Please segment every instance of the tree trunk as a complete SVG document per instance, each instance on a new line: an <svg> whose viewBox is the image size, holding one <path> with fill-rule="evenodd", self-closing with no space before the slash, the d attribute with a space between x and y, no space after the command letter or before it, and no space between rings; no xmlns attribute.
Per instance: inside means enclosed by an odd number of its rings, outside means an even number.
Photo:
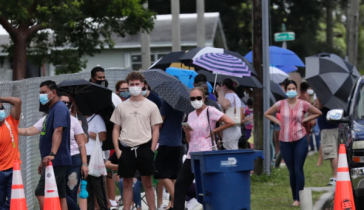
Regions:
<svg viewBox="0 0 364 210"><path fill-rule="evenodd" d="M333 27L334 29L333 13L334 2L331 0L327 0L326 3L326 26L327 24L326 31L326 41L329 52L332 52L333 46L333 38L334 36Z"/></svg>
<svg viewBox="0 0 364 210"><path fill-rule="evenodd" d="M20 32L13 41L14 41L14 51L13 56L14 54L13 61L13 80L20 80L25 78L26 76L26 70L27 58L26 54L27 40L26 36L22 34L25 34Z"/></svg>
<svg viewBox="0 0 364 210"><path fill-rule="evenodd" d="M261 0L253 0L253 65L259 77L260 82L262 82L263 74L262 63L262 9ZM264 115L263 108L263 89L254 89L253 93L254 103L254 150L263 150L263 119ZM258 175L263 174L263 159L258 157L255 161L254 172Z"/></svg>

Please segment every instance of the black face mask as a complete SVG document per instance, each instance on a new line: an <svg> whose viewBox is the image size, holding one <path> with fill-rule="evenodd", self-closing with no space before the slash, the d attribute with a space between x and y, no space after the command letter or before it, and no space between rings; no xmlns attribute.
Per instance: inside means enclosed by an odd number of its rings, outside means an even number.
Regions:
<svg viewBox="0 0 364 210"><path fill-rule="evenodd" d="M95 83L100 85L105 86L105 82L106 84L105 80L96 80Z"/></svg>

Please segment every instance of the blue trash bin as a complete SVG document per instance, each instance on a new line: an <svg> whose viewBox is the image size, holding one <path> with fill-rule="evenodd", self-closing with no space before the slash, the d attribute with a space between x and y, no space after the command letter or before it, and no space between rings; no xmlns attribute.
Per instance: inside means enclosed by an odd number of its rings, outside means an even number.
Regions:
<svg viewBox="0 0 364 210"><path fill-rule="evenodd" d="M197 200L204 205L204 210L241 210L243 209L250 210L250 171L254 169L254 160L258 157L263 157L262 151L256 151L248 149L250 150L224 150L216 151L198 152L190 153L191 156L192 170L195 176Z"/></svg>

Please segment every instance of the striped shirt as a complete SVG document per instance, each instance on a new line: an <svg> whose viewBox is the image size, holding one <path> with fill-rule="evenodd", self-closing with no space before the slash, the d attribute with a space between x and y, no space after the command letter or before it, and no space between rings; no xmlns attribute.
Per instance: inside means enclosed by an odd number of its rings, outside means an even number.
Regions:
<svg viewBox="0 0 364 210"><path fill-rule="evenodd" d="M297 102L294 108L290 108L289 103L285 100L278 101L275 105L277 108L277 112L279 112L281 116L280 122L281 124L281 128L279 136L279 140L285 142L291 142L299 140L305 136L307 134L302 122L306 113L307 113L310 106L312 106L308 102L298 99L297 98Z"/></svg>

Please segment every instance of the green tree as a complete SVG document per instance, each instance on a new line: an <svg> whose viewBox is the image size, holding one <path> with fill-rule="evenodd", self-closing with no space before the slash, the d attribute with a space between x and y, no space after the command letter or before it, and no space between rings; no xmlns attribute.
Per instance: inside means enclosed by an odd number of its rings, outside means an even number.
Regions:
<svg viewBox="0 0 364 210"><path fill-rule="evenodd" d="M80 70L85 63L81 58L85 55L93 56L106 46L113 47L113 42L111 38L112 32L123 37L126 33L135 34L141 30L150 31L153 27L154 13L142 6L145 0L104 0L100 1L94 0L12 0L8 1L0 1L0 23L9 34L12 42L10 46L4 46L4 50L8 52L13 58L13 80L25 78L25 71L28 58L36 65L40 65L46 62L52 63L55 65L64 65L65 72L72 72Z"/></svg>

